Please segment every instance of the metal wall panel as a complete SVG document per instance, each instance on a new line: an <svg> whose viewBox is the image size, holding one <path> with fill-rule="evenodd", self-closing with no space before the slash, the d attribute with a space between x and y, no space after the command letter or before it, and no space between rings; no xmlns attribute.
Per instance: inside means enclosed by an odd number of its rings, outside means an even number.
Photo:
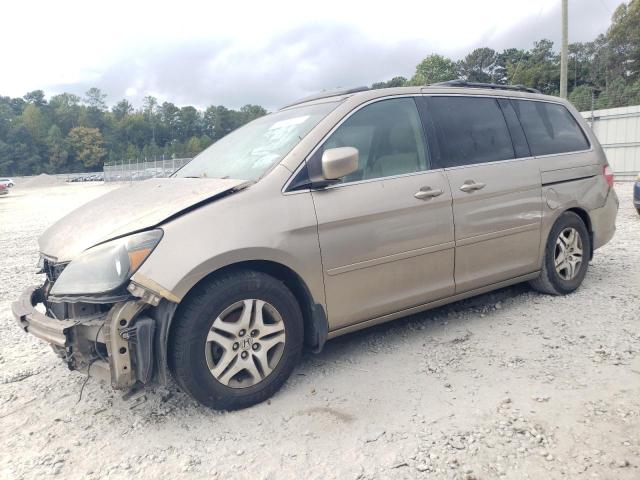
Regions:
<svg viewBox="0 0 640 480"><path fill-rule="evenodd" d="M590 125L605 151L610 165L618 178L623 179L628 177L633 178L640 172L640 105L634 106L580 112Z"/></svg>

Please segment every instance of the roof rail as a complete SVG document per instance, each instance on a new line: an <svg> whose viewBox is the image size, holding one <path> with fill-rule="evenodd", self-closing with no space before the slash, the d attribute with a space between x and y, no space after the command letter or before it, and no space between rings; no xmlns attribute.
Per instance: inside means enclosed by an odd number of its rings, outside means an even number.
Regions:
<svg viewBox="0 0 640 480"><path fill-rule="evenodd" d="M472 82L461 80L451 80L430 84L429 86L457 87L476 88L496 89L527 92L540 94L541 92L537 89L520 85L505 85L492 83Z"/></svg>
<svg viewBox="0 0 640 480"><path fill-rule="evenodd" d="M365 91L370 90L370 87L364 86L345 89L341 89L329 91L324 91L295 101L280 108L282 109L311 101L335 96L344 95Z"/></svg>

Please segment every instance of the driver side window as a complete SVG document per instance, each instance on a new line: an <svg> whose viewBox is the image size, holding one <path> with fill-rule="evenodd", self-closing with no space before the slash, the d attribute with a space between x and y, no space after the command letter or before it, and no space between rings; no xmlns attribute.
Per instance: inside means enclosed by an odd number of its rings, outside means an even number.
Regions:
<svg viewBox="0 0 640 480"><path fill-rule="evenodd" d="M322 150L340 147L356 147L359 152L359 163L358 170L342 179L342 183L385 177L427 170L427 154L422 127L414 99L405 97L384 100L365 106L349 117L324 143Z"/></svg>

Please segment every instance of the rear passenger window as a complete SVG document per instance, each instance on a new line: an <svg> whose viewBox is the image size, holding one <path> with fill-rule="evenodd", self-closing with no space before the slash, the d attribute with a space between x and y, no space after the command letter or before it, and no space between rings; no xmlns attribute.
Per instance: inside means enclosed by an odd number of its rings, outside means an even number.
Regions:
<svg viewBox="0 0 640 480"><path fill-rule="evenodd" d="M436 166L443 168L489 162L515 158L513 146L502 111L495 98L469 97L450 97L426 97L427 110L426 114L431 132L431 142L435 143L432 154Z"/></svg>
<svg viewBox="0 0 640 480"><path fill-rule="evenodd" d="M511 100L514 106L524 130L532 155L543 155L585 150L589 148L589 144L582 130L568 110L562 105L546 102L519 100Z"/></svg>

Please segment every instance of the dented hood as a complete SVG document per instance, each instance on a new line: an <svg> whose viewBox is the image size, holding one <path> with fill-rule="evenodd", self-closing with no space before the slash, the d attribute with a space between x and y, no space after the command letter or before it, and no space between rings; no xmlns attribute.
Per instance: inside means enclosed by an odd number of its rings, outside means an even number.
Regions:
<svg viewBox="0 0 640 480"><path fill-rule="evenodd" d="M47 229L39 240L40 252L58 262L69 261L88 248L110 239L157 226L170 218L195 206L212 200L224 193L248 183L246 180L221 179L164 178L132 183L110 192L87 203L64 217Z"/></svg>

